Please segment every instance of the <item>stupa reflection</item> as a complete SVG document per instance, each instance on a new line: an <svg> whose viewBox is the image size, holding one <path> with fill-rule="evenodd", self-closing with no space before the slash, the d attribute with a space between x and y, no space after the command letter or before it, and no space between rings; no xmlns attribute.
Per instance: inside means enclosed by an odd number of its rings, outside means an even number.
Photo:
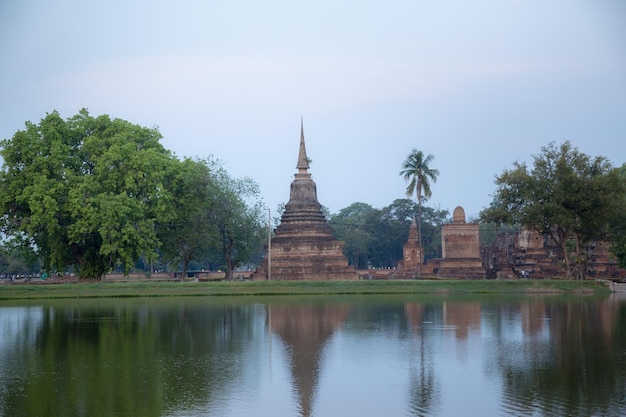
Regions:
<svg viewBox="0 0 626 417"><path fill-rule="evenodd" d="M341 304L319 304L275 305L268 306L268 322L271 330L279 336L285 345L289 358L294 392L298 398L301 415L305 417L312 414L313 404L317 391L319 376L319 369L324 347L335 331L345 320L349 312L349 306Z"/></svg>

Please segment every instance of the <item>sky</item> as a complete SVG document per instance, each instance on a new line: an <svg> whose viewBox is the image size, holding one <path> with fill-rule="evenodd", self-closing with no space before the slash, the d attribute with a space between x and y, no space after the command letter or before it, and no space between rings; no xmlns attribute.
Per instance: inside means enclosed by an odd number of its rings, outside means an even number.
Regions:
<svg viewBox="0 0 626 417"><path fill-rule="evenodd" d="M159 127L163 145L179 157L217 157L234 178L250 177L258 183L263 201L272 211L287 200L297 161L302 118L308 155L320 203L335 213L358 201L380 209L405 196L407 183L399 174L405 159L414 148L434 157L430 167L440 171L427 206L451 212L460 205L470 220L492 202L496 177L518 160L532 166L533 156L550 143L569 141L580 151L591 156L605 156L617 167L626 162L626 2L622 0L318 0L314 2L278 0L176 0L28 0L0 2L0 139L9 139L29 121L37 123L54 109L67 119L86 107L93 116L105 114L147 127Z"/></svg>

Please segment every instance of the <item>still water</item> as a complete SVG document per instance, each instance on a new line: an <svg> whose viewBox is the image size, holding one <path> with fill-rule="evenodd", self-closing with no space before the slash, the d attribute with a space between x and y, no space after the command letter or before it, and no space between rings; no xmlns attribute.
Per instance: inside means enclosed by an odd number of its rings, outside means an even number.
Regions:
<svg viewBox="0 0 626 417"><path fill-rule="evenodd" d="M613 297L579 297L481 298L353 296L349 297L197 298L74 300L27 303L0 303L0 416L227 416L626 416L626 301Z"/></svg>

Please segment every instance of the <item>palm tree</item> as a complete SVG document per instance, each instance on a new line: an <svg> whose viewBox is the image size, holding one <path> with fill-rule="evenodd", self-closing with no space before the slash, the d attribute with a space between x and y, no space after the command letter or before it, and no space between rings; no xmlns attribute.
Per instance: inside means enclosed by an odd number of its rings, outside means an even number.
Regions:
<svg viewBox="0 0 626 417"><path fill-rule="evenodd" d="M430 198L432 194L430 184L436 182L439 172L437 169L431 169L429 165L435 157L430 154L425 157L423 152L413 149L404 162L400 174L409 183L406 190L406 195L410 197L416 194L418 202L418 235L420 250L420 257L418 265L418 277L421 277L421 267L423 256L423 251L421 235L422 211L422 193L425 198Z"/></svg>

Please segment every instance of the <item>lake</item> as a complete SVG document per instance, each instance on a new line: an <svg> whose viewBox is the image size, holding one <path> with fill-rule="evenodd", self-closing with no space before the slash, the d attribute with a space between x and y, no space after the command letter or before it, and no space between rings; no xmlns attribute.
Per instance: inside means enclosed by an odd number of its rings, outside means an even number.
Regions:
<svg viewBox="0 0 626 417"><path fill-rule="evenodd" d="M542 296L522 297L498 296L371 296L194 297L133 299L83 299L41 301L0 302L0 416L135 416L461 416L626 416L626 300L617 296Z"/></svg>

